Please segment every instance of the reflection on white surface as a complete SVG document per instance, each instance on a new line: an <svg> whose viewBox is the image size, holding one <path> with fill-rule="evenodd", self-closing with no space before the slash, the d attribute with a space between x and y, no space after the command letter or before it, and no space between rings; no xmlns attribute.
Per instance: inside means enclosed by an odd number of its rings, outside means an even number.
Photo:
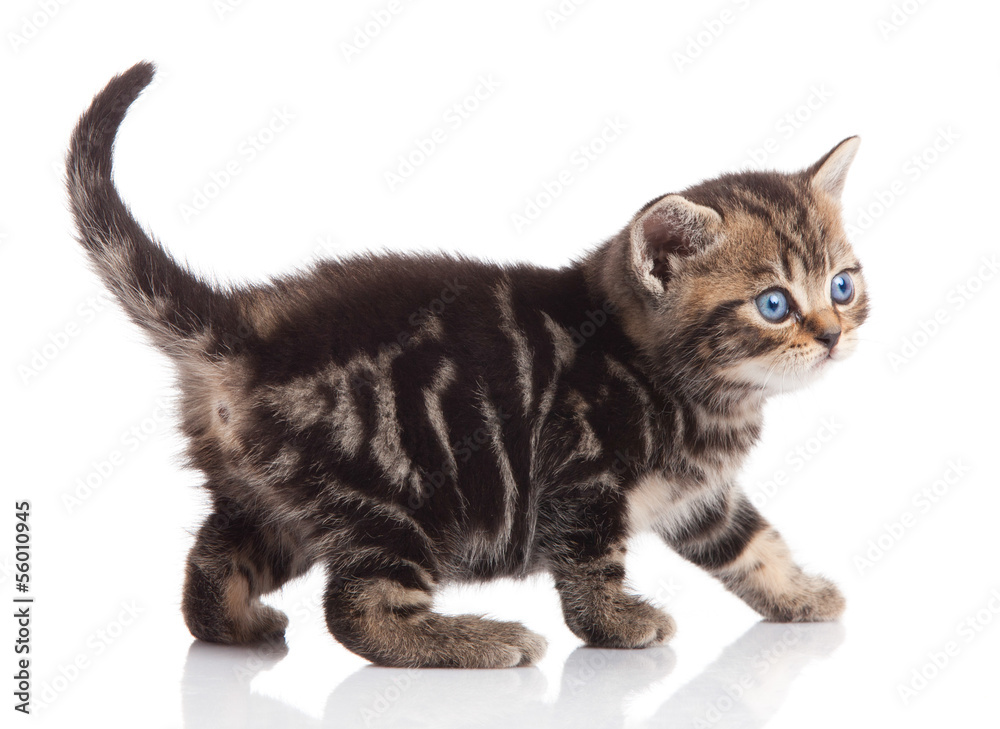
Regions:
<svg viewBox="0 0 1000 729"><path fill-rule="evenodd" d="M271 667L288 653L285 644L242 647L221 646L194 640L190 647L185 665L181 688L182 692L182 708L185 727L211 726L226 729L230 727L312 726L318 724L290 705L251 691L250 683L254 675Z"/></svg>
<svg viewBox="0 0 1000 729"><path fill-rule="evenodd" d="M543 673L535 668L488 671L464 670L402 670L367 667L358 670L333 691L327 703L326 717L339 717L338 727L484 727L595 726L612 728L622 726L624 721L623 703L626 698L668 675L675 664L674 652L667 646L641 651L622 651L579 648L568 657L564 665L558 697L554 703L545 701L548 685Z"/></svg>
<svg viewBox="0 0 1000 729"><path fill-rule="evenodd" d="M697 726L754 728L765 726L767 721L781 706L794 680L805 665L815 659L828 656L843 641L844 629L840 623L786 624L760 622L723 650L720 656L694 679L672 694L649 722L649 726Z"/></svg>
<svg viewBox="0 0 1000 729"><path fill-rule="evenodd" d="M424 727L442 729L453 727L597 727L610 729L626 726L630 699L670 675L677 659L670 646L631 651L578 648L565 661L556 699L547 699L548 683L538 668L494 670L394 669L364 666L333 687L320 720L286 703L251 690L251 678L283 658L287 650L284 645L237 648L194 642L189 650L182 685L185 727ZM798 673L812 660L829 655L843 640L843 628L838 624L794 625L758 623L730 645L699 675L670 694L649 719L629 726L667 727L672 726L761 727L778 710Z"/></svg>

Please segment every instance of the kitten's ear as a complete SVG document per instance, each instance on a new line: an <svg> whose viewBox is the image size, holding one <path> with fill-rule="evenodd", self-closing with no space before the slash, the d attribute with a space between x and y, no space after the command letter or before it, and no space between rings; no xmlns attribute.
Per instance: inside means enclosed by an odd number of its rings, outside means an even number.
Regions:
<svg viewBox="0 0 1000 729"><path fill-rule="evenodd" d="M723 221L718 212L708 207L696 204L677 194L671 194L659 199L637 215L631 226L630 235L630 247L632 268L642 285L654 295L662 295L674 267L679 260L691 255L704 248L714 240Z"/></svg>
<svg viewBox="0 0 1000 729"><path fill-rule="evenodd" d="M860 137L854 136L844 140L837 145L833 149L806 171L813 189L821 191L839 201L845 183L847 172L857 152L860 142Z"/></svg>

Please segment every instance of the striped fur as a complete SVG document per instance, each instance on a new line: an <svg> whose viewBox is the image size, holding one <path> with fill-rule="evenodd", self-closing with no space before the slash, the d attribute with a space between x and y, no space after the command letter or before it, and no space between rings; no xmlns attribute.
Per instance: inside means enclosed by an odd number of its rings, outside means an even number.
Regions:
<svg viewBox="0 0 1000 729"><path fill-rule="evenodd" d="M522 264L501 266L442 256L366 256L320 263L306 273L226 291L198 279L170 258L132 217L111 181L111 149L126 109L153 77L153 66L141 63L110 82L82 117L72 139L67 166L70 198L80 237L94 267L128 313L176 363L189 460L203 474L216 511L200 529L190 556L183 608L190 630L199 638L231 644L280 635L288 621L259 598L318 564L330 575L325 604L329 629L346 647L381 665L495 667L531 664L544 653L545 640L517 624L435 614L432 593L443 583L552 572L570 629L589 644L636 648L667 640L674 633L673 619L626 591L623 562L628 536L650 528L767 617L785 620L829 619L838 615L843 603L832 584L801 574L778 536L733 484L741 463L760 435L763 403L773 393L804 384L850 349L868 308L864 280L840 225L839 194L858 141L846 140L810 169L795 174L749 173L727 175L648 203L620 233L574 264L555 271ZM755 295L778 284L794 295L796 315L782 324L767 323L754 308ZM831 277L849 268L858 290L852 303L836 307L829 299ZM831 349L817 337L838 326L841 340Z"/></svg>

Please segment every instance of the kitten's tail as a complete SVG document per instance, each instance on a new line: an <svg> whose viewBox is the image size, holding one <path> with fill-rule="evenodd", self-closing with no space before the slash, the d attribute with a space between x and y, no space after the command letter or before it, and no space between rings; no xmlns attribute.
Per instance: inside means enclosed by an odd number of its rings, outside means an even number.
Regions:
<svg viewBox="0 0 1000 729"><path fill-rule="evenodd" d="M227 316L230 301L222 293L173 260L141 227L120 197L112 181L112 151L116 133L129 107L153 78L155 69L151 63L141 62L111 80L81 117L72 135L67 162L68 191L80 241L86 249L93 266L133 320L150 333L156 343L172 354L181 354L186 340L207 330Z"/></svg>

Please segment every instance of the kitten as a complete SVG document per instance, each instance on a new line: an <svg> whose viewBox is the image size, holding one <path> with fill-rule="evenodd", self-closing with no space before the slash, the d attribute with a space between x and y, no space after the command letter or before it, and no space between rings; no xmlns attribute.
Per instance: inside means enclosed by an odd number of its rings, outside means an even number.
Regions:
<svg viewBox="0 0 1000 729"><path fill-rule="evenodd" d="M433 593L444 583L551 572L569 629L589 645L637 649L669 640L676 628L670 616L625 589L624 559L628 537L649 529L771 621L825 621L839 617L845 602L831 581L802 572L779 535L735 484L737 470L759 437L766 397L806 384L851 351L868 308L862 271L840 225L840 194L860 140L847 138L811 167L797 173L747 172L726 175L650 201L617 235L574 264L554 271L525 264L495 265L446 256L372 255L319 263L308 272L226 291L200 279L172 259L137 223L112 184L112 145L126 110L152 78L154 66L142 62L109 83L83 115L72 138L67 165L69 194L80 237L96 270L131 317L176 364L190 464L204 473L214 507L190 552L182 606L191 634L208 642L243 643L282 635L288 619L259 598L320 563L329 573L324 605L329 630L345 647L384 666L499 667L531 665L543 655L546 640L519 624L432 611Z"/></svg>

